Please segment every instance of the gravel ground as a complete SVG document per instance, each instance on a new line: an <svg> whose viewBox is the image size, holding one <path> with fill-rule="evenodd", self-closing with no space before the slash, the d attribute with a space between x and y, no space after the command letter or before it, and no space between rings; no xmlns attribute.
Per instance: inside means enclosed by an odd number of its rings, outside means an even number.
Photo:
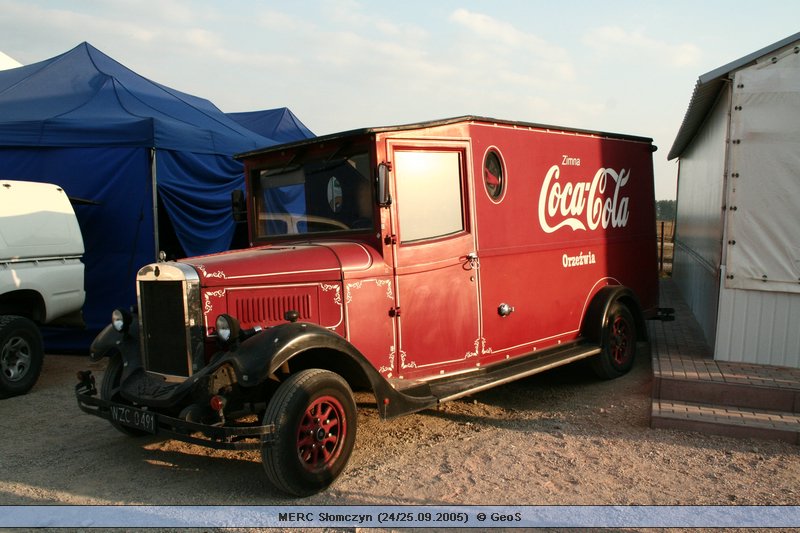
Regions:
<svg viewBox="0 0 800 533"><path fill-rule="evenodd" d="M346 471L328 491L305 499L290 499L275 491L264 478L259 452L226 452L150 437L135 439L124 436L102 420L80 412L73 397L74 372L91 367L99 380L105 363L89 365L86 356L46 356L41 380L28 395L0 401L3 435L0 441L0 505L106 504L229 505L432 505L455 504L494 505L610 504L659 505L800 505L800 447L779 442L736 439L649 428L651 381L650 360L641 356L631 374L614 381L598 381L585 364L579 363L446 404L439 409L382 422L367 395L360 395L357 445Z"/></svg>

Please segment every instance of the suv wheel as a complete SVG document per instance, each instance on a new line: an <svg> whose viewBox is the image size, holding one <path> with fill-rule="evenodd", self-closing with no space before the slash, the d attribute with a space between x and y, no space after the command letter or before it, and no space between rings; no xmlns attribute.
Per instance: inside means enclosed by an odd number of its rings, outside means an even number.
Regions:
<svg viewBox="0 0 800 533"><path fill-rule="evenodd" d="M44 355L42 338L37 326L29 319L19 316L8 315L0 317L0 399L25 394L33 387L42 369Z"/></svg>

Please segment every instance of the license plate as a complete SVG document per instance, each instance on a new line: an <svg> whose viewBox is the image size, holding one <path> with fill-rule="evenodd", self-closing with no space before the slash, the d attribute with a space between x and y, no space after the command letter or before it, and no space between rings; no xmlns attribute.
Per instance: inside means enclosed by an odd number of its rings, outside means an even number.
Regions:
<svg viewBox="0 0 800 533"><path fill-rule="evenodd" d="M152 412L139 409L133 407L117 405L110 406L111 419L112 421L129 427L134 428L150 433L155 434L157 429L156 418L156 414Z"/></svg>

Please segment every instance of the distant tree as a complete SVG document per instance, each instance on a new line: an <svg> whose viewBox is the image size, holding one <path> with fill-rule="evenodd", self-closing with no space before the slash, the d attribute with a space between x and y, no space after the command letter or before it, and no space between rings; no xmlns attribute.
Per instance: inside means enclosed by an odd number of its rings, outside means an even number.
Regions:
<svg viewBox="0 0 800 533"><path fill-rule="evenodd" d="M662 221L671 221L675 219L676 211L676 200L660 200L656 202L656 216L657 220Z"/></svg>

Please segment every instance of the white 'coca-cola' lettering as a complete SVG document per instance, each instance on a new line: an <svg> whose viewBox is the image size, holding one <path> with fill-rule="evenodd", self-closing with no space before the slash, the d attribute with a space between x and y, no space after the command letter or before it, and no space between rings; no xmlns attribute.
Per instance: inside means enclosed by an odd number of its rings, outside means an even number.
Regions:
<svg viewBox="0 0 800 533"><path fill-rule="evenodd" d="M594 230L600 227L604 228L626 227L629 215L628 207L629 197L620 195L620 189L624 187L629 180L630 172L624 168L618 171L608 168L599 168L591 182L568 182L563 185L559 180L560 170L559 165L553 165L547 172L539 197L538 214L541 227L547 233L552 233L563 227L570 227L573 231L582 230ZM608 185L609 177L614 183L613 193L604 197Z"/></svg>

